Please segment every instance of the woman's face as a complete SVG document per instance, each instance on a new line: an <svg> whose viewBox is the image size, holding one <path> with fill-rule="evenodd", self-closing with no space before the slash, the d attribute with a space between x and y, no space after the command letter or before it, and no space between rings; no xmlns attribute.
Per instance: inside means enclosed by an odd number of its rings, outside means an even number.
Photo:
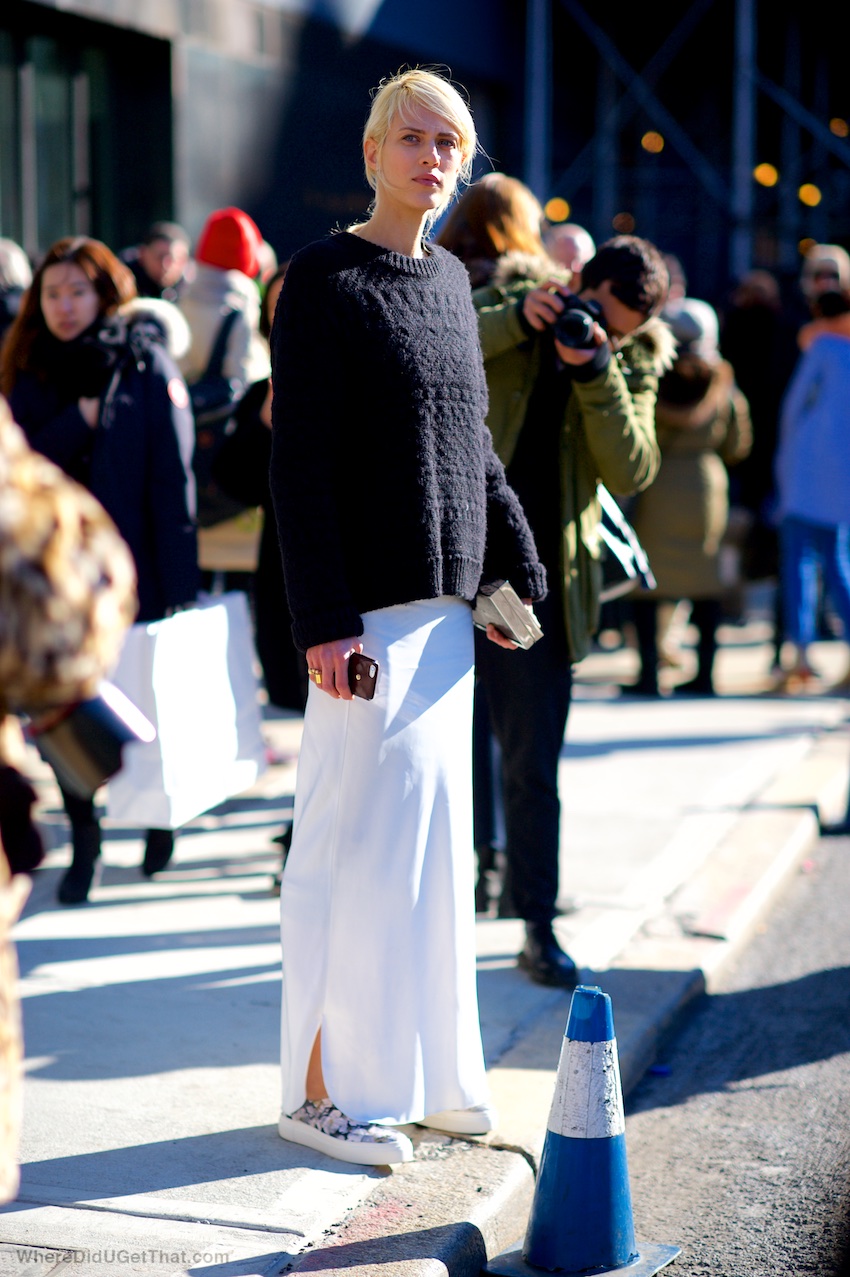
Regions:
<svg viewBox="0 0 850 1277"><path fill-rule="evenodd" d="M415 107L404 121L398 115L392 121L383 145L379 148L372 139L367 139L364 150L367 163L376 175L378 198L402 211L423 215L443 207L453 193L463 160L461 141L456 129L443 117L423 107Z"/></svg>
<svg viewBox="0 0 850 1277"><path fill-rule="evenodd" d="M60 341L72 341L82 333L93 323L100 313L101 302L93 284L79 266L71 262L49 265L42 275L40 300L42 312L49 332Z"/></svg>

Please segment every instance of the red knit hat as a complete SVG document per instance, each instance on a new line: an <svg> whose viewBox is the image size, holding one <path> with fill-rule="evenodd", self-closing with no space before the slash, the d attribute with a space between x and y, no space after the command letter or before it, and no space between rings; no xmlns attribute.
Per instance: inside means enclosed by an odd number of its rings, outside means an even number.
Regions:
<svg viewBox="0 0 850 1277"><path fill-rule="evenodd" d="M250 216L238 208L229 207L215 211L209 215L199 237L195 252L195 261L227 270L237 270L254 279L259 272L258 250L262 242L262 235Z"/></svg>

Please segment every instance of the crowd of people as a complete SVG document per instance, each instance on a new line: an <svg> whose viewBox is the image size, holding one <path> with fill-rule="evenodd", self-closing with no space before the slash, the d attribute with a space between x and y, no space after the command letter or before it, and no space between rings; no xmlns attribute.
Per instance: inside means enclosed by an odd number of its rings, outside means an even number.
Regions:
<svg viewBox="0 0 850 1277"><path fill-rule="evenodd" d="M842 422L850 374L850 258L840 246L816 245L805 258L801 284L809 314L799 333L782 311L776 277L760 269L740 281L723 311L689 295L682 265L644 238L620 234L598 245L581 225L548 225L538 200L519 179L493 172L468 185L478 142L466 98L440 74L407 70L378 86L361 139L372 203L363 219L279 262L249 214L233 206L212 211L193 246L182 226L158 220L137 246L117 254L90 236L69 236L52 245L34 269L16 244L0 239L0 390L30 445L99 501L133 556L140 622L165 619L220 583L251 588L257 649L270 704L305 713L291 841L281 885L283 962L282 1137L356 1163L408 1161L413 1149L396 1127L410 1121L465 1135L493 1129L477 1015L474 955L475 909L525 921L519 966L534 982L573 989L579 971L556 937L561 833L557 775L576 665L591 649L600 626L604 563L599 485L619 499L648 552L656 584L617 606L616 625L633 628L641 668L624 694L658 697L664 607L686 601L697 633L697 672L676 693L715 695L714 666L724 593L722 549L733 505L745 513L740 562L750 576L778 574L777 687L791 690L815 677L808 656L827 597L850 637L850 455ZM103 840L95 801L62 789L73 855L57 891L61 904L82 905L95 885ZM482 585L507 579L542 624L543 638L523 654L496 626L474 632L471 604ZM261 508L264 522L250 579L218 554L246 510ZM147 830L141 872L159 874L174 855L175 830ZM376 682L372 700L358 695L351 659L362 655Z"/></svg>

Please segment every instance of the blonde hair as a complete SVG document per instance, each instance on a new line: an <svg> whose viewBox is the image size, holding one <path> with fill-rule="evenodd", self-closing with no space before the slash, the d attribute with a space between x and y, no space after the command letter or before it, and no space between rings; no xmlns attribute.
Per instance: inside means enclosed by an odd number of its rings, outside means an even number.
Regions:
<svg viewBox="0 0 850 1277"><path fill-rule="evenodd" d="M403 123L412 123L411 114L417 108L424 108L446 119L458 135L462 160L458 178L458 182L468 182L477 148L477 137L470 109L460 92L440 73L419 68L402 71L382 81L375 90L370 111L365 124L362 141L372 140L380 151L387 137L393 121L398 116ZM373 191L377 188L376 174L364 160L366 178ZM449 203L454 194L455 187L447 195L436 214Z"/></svg>

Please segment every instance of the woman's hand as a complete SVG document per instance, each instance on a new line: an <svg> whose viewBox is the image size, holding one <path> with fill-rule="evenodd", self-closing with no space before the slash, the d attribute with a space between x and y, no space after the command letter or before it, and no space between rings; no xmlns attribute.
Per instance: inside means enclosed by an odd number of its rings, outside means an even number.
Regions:
<svg viewBox="0 0 850 1277"><path fill-rule="evenodd" d="M96 429L99 423L100 407L100 398L81 398L78 401L78 408L87 425L92 429Z"/></svg>
<svg viewBox="0 0 850 1277"><path fill-rule="evenodd" d="M499 630L492 623L488 623L485 633L488 639L506 650L517 650L519 645L510 639ZM523 598L521 601L529 610L533 612L533 604L531 598Z"/></svg>
<svg viewBox="0 0 850 1277"><path fill-rule="evenodd" d="M556 280L552 279L525 294L522 305L524 318L531 327L538 331L542 331L555 322L565 306L564 298L572 295L569 288ZM556 340L555 345L557 353L564 364L575 366L580 366L589 362L595 357L597 347L608 341L608 335L599 323L595 323L593 330L594 347L579 349L564 346Z"/></svg>
<svg viewBox="0 0 850 1277"><path fill-rule="evenodd" d="M497 629L493 623L488 623L486 630L486 635L489 640L499 646L508 650L516 650L518 645Z"/></svg>
<svg viewBox="0 0 850 1277"><path fill-rule="evenodd" d="M336 699L353 699L348 680L348 665L350 656L354 653L363 651L363 644L357 638L344 638L311 647L307 651L306 656L309 678L318 688Z"/></svg>

